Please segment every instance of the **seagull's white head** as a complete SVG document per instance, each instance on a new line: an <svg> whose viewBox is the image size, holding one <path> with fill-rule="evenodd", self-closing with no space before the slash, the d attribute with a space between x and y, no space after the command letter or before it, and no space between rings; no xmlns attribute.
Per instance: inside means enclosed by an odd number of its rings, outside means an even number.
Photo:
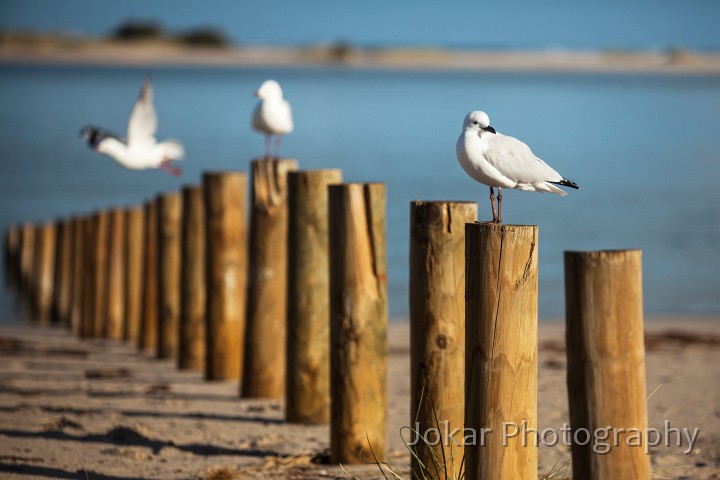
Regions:
<svg viewBox="0 0 720 480"><path fill-rule="evenodd" d="M260 98L264 100L271 99L278 99L283 97L282 89L280 85L277 81L273 80L265 80L255 93L255 96Z"/></svg>
<svg viewBox="0 0 720 480"><path fill-rule="evenodd" d="M489 132L495 134L496 132L493 127L491 127L488 115L482 111L473 111L466 115L463 124L463 131L472 131L480 133L483 132Z"/></svg>

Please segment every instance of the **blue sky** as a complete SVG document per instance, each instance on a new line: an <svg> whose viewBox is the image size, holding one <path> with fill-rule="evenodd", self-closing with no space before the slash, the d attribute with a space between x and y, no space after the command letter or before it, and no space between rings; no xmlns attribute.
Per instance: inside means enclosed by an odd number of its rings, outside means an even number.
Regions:
<svg viewBox="0 0 720 480"><path fill-rule="evenodd" d="M63 31L103 36L127 18L159 20L169 31L201 26L217 26L235 42L245 44L309 44L342 40L366 46L397 45L520 48L539 48L556 47L574 49L614 48L649 49L673 46L706 50L720 50L720 35L718 25L720 2L713 0L691 0L685 1L649 0L582 2L525 0L509 2L415 0L411 2L382 0L344 1L316 0L208 1L172 0L133 0L115 1L93 0L0 0L0 27Z"/></svg>

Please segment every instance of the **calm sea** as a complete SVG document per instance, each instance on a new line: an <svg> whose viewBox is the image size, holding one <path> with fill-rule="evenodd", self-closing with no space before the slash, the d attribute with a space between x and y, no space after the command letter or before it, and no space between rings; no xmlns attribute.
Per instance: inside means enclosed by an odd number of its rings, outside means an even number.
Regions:
<svg viewBox="0 0 720 480"><path fill-rule="evenodd" d="M566 250L637 248L643 249L645 305L647 313L720 313L720 191L717 184L720 173L720 83L716 77L688 76L445 72L412 71L401 72L324 69L163 68L153 70L160 138L181 138L188 152L180 180L158 171L129 172L88 150L77 136L81 127L92 122L124 135L127 120L145 72L141 69L1 66L0 71L0 229L16 221L51 219L104 207L140 203L158 193L199 181L202 170L247 169L250 159L263 153L262 137L250 131L249 117L255 101L251 94L266 77L280 80L294 109L296 131L285 140L282 153L296 157L304 169L342 167L346 181L383 181L388 187L388 257L391 316L407 315L409 202L414 199L478 200L482 219L490 216L487 188L470 180L456 163L454 147L464 115L475 108L487 111L496 130L522 138L536 154L583 188L564 197L512 191L505 192L503 215L507 223L531 223L540 225L540 317L560 316L564 312L562 252ZM0 296L0 319L12 319L14 305L9 295Z"/></svg>

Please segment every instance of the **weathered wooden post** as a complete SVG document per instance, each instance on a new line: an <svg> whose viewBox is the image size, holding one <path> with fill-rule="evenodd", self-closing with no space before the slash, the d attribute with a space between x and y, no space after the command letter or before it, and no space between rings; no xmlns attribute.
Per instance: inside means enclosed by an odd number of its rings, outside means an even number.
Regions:
<svg viewBox="0 0 720 480"><path fill-rule="evenodd" d="M125 281L124 277L125 263L125 211L120 209L114 209L109 212L107 274L105 300L105 319L103 336L115 340L119 340L123 338L125 318Z"/></svg>
<svg viewBox="0 0 720 480"><path fill-rule="evenodd" d="M182 197L180 193L173 192L158 195L158 228L157 232L158 250L158 346L157 357L161 359L176 359L178 355L178 342L180 323L180 286L181 266L180 262L181 248Z"/></svg>
<svg viewBox="0 0 720 480"><path fill-rule="evenodd" d="M469 202L435 202L413 201L410 210L410 268L411 384L410 432L413 436L426 434L433 429L442 432L462 431L464 424L465 350L465 224L477 220L477 204ZM411 469L416 472L425 471L429 477L455 479L460 477L463 460L462 433L450 441L444 436L429 439L431 443L440 440L434 445L421 441L416 444Z"/></svg>
<svg viewBox="0 0 720 480"><path fill-rule="evenodd" d="M239 379L242 371L242 349L244 344L246 304L247 268L247 251L245 217L245 204L247 180L245 172L221 172L219 173L204 173L203 181L206 215L206 275L207 303L206 356L205 375L208 380Z"/></svg>
<svg viewBox="0 0 720 480"><path fill-rule="evenodd" d="M205 217L203 192L201 186L189 186L182 189L183 209L181 263L182 267L181 278L181 298L178 365L180 369L190 369L203 370L205 361L205 316L206 300L205 277Z"/></svg>
<svg viewBox="0 0 720 480"><path fill-rule="evenodd" d="M53 320L70 328L71 299L72 295L72 278L74 229L71 220L66 219L57 222L56 226L57 230L56 250L55 257L53 301Z"/></svg>
<svg viewBox="0 0 720 480"><path fill-rule="evenodd" d="M82 322L82 313L84 281L85 242L84 224L87 221L82 217L77 216L72 219L73 238L72 247L73 251L72 278L72 291L70 311L70 325L72 333L79 336Z"/></svg>
<svg viewBox="0 0 720 480"><path fill-rule="evenodd" d="M337 463L356 463L384 461L386 452L387 388L387 292L385 216L385 185L380 183L360 184L329 185L330 305L331 357L331 461Z"/></svg>
<svg viewBox="0 0 720 480"><path fill-rule="evenodd" d="M47 323L51 320L53 293L53 287L55 260L56 229L53 223L48 222L39 226L35 239L34 266L34 309L35 319L43 324Z"/></svg>
<svg viewBox="0 0 720 480"><path fill-rule="evenodd" d="M124 242L125 268L124 272L125 288L125 322L123 336L124 340L137 343L139 339L142 314L142 295L145 285L145 280L143 274L145 223L145 211L143 207L135 207L125 210L125 216L126 228Z"/></svg>
<svg viewBox="0 0 720 480"><path fill-rule="evenodd" d="M295 159L258 159L251 163L251 221L249 245L249 266L244 368L241 393L243 397L283 398L285 392L286 338L287 246L287 224L288 220L287 197L287 172L298 169Z"/></svg>
<svg viewBox="0 0 720 480"><path fill-rule="evenodd" d="M342 182L341 169L288 172L288 257L286 397L286 421L300 423L327 423L330 419L330 387L329 328L330 311L329 288L330 284L328 238L328 185Z"/></svg>
<svg viewBox="0 0 720 480"><path fill-rule="evenodd" d="M30 295L32 288L32 273L34 269L33 265L33 261L35 245L35 236L36 230L34 225L29 223L23 223L21 230L20 249L21 247L20 258L21 292L27 304L29 303Z"/></svg>
<svg viewBox="0 0 720 480"><path fill-rule="evenodd" d="M149 200L144 207L144 219L145 223L143 248L143 280L144 284L141 309L141 321L138 340L138 346L141 351L156 353L158 345L158 274L157 269L158 265L157 254L157 201Z"/></svg>
<svg viewBox="0 0 720 480"><path fill-rule="evenodd" d="M81 313L80 336L84 338L92 338L95 334L94 320L95 310L96 293L95 289L96 275L95 219L95 215L89 215L83 219L83 244L84 248L82 266L82 298Z"/></svg>
<svg viewBox="0 0 720 480"><path fill-rule="evenodd" d="M108 211L103 210L93 214L93 240L90 246L94 251L93 258L94 276L91 280L92 284L88 292L90 296L94 296L93 307L92 336L96 338L102 337L105 331L106 317L107 286L108 278L108 254L109 236L110 216Z"/></svg>
<svg viewBox="0 0 720 480"><path fill-rule="evenodd" d="M581 440L587 437L578 431L586 431L589 442L572 442L572 461L573 477L591 480L604 480L624 478L650 479L650 459L646 452L647 407L643 315L641 257L641 250L618 250L620 251L565 252L567 378L571 429ZM593 436L597 429L606 429L612 445L607 452L596 453L598 440Z"/></svg>
<svg viewBox="0 0 720 480"><path fill-rule="evenodd" d="M66 287L63 284L63 266L64 260L63 255L64 245L66 241L66 233L65 226L62 220L58 220L54 222L54 227L56 234L55 249L53 253L53 270L51 312L50 319L55 323L61 323L60 304L61 291Z"/></svg>
<svg viewBox="0 0 720 480"><path fill-rule="evenodd" d="M18 270L17 266L18 262L18 256L20 241L20 231L17 225L12 225L6 229L4 238L5 266L5 283L8 288L16 288L18 284Z"/></svg>
<svg viewBox="0 0 720 480"><path fill-rule="evenodd" d="M472 223L466 225L466 347L465 426L475 432L476 438L465 444L466 479L509 479L525 480L537 478L537 437L531 429L537 429L537 325L538 315L537 250L538 226L507 225L490 223Z"/></svg>

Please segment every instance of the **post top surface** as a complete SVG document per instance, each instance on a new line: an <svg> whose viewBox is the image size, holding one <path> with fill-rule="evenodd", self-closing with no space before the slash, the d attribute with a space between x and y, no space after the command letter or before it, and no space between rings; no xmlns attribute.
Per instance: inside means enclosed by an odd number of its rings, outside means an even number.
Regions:
<svg viewBox="0 0 720 480"><path fill-rule="evenodd" d="M442 204L451 204L472 205L477 205L477 202L473 201L459 200L422 200L416 199L411 201L411 205L419 205Z"/></svg>
<svg viewBox="0 0 720 480"><path fill-rule="evenodd" d="M498 223L482 221L475 221L466 223L466 228L487 228L501 230L521 229L525 228L529 228L538 229L538 225L526 225L514 224Z"/></svg>

